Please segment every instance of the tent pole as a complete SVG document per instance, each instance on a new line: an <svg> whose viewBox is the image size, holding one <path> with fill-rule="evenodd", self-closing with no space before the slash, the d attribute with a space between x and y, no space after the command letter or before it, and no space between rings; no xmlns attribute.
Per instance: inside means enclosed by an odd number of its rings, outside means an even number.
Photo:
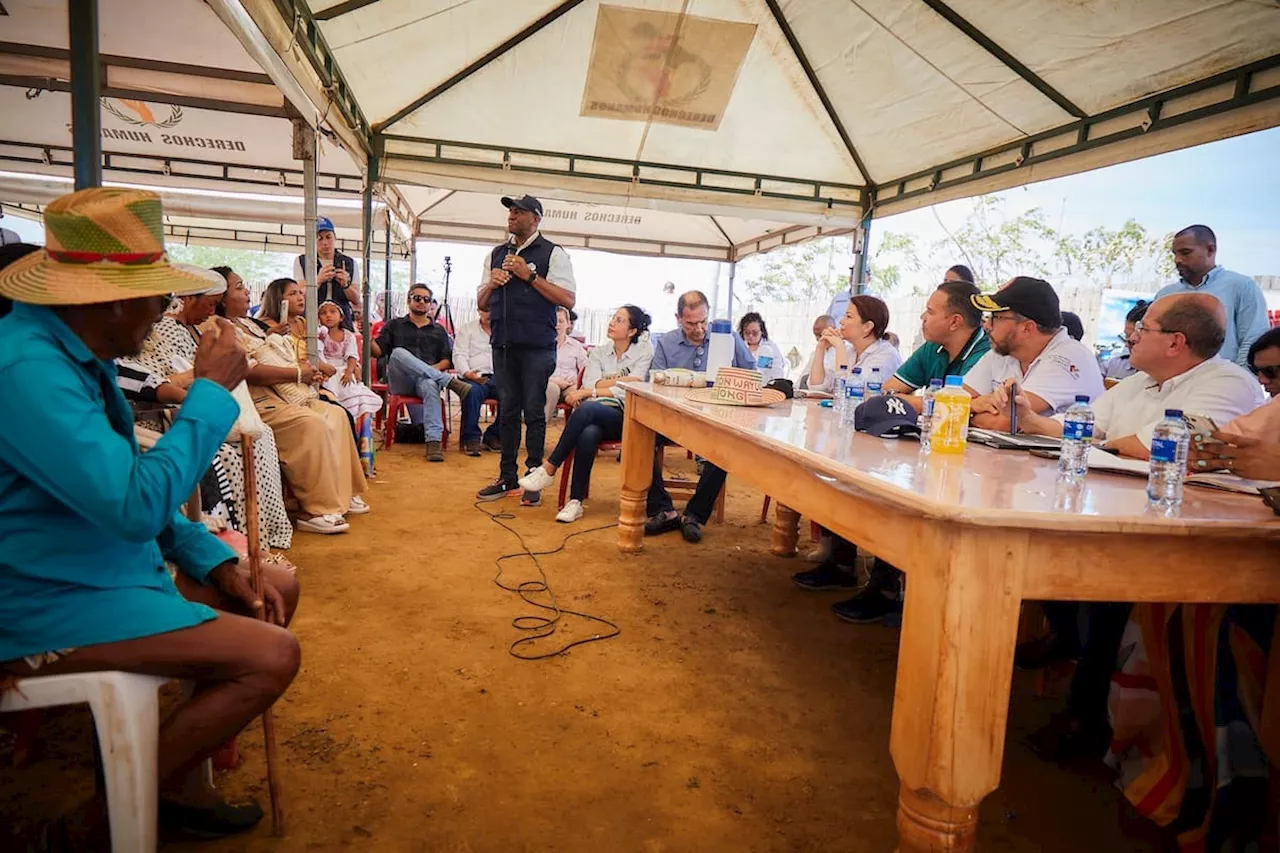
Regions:
<svg viewBox="0 0 1280 853"><path fill-rule="evenodd" d="M736 260L729 261L728 282L728 297L727 318L732 320L735 312L734 305L734 288L736 273Z"/></svg>
<svg viewBox="0 0 1280 853"><path fill-rule="evenodd" d="M294 118L293 123L293 138L294 158L303 161L304 218L305 257L312 265L309 277L304 267L304 275L306 279L306 336L309 360L315 365L319 363L319 351L317 333L317 278L319 267L316 226L317 210L316 138L314 129L303 120Z"/></svg>
<svg viewBox="0 0 1280 853"><path fill-rule="evenodd" d="M362 314L361 329L363 336L361 357L362 381L366 387L370 386L372 365L371 350L372 341L371 328L371 286L370 279L373 230L372 207L372 192L377 170L377 159L372 156L368 157L366 182L362 194L361 218L363 253L362 288Z"/></svg>
<svg viewBox="0 0 1280 853"><path fill-rule="evenodd" d="M860 295L866 290L868 267L867 263L872 217L870 207L864 207L864 214L861 222L853 237L854 265L851 269L850 291L851 295Z"/></svg>
<svg viewBox="0 0 1280 853"><path fill-rule="evenodd" d="M101 186L102 176L101 108L99 99L101 88L101 64L99 60L98 0L69 0L68 9L71 82L74 184L76 190Z"/></svg>
<svg viewBox="0 0 1280 853"><path fill-rule="evenodd" d="M389 316L391 302L392 262L391 248L392 244L391 234L392 230L391 209L389 204L384 207L385 219L385 284L386 288L385 307L386 312L385 316Z"/></svg>

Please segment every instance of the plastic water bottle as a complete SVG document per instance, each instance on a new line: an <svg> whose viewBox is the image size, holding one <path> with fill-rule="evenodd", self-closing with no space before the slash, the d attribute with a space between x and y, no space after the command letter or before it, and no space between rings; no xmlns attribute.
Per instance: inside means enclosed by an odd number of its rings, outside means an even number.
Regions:
<svg viewBox="0 0 1280 853"><path fill-rule="evenodd" d="M866 384L864 397L867 399L882 395L883 385L879 367L872 367L870 377Z"/></svg>
<svg viewBox="0 0 1280 853"><path fill-rule="evenodd" d="M935 404L935 398L943 384L941 379L932 379L922 395L921 410L918 420L920 431L920 448L922 453L927 454L931 452L931 435L932 421Z"/></svg>
<svg viewBox="0 0 1280 853"><path fill-rule="evenodd" d="M1157 423L1153 432L1150 454L1150 469L1147 490L1150 505L1158 510L1165 511L1176 509L1182 503L1186 470L1186 461L1191 434L1183 419L1182 410L1166 409L1164 419Z"/></svg>
<svg viewBox="0 0 1280 853"><path fill-rule="evenodd" d="M732 367L735 351L735 342L731 323L727 320L713 320L710 325L707 340L707 360L706 373L708 382L713 381L719 369Z"/></svg>
<svg viewBox="0 0 1280 853"><path fill-rule="evenodd" d="M1076 395L1074 404L1066 411L1064 419L1059 470L1060 476L1069 480L1079 480L1084 478L1088 469L1088 461L1094 429L1095 417L1089 404L1089 397L1085 395Z"/></svg>
<svg viewBox="0 0 1280 853"><path fill-rule="evenodd" d="M865 391L861 368L855 367L845 386L845 402L841 414L841 425L853 426L855 422L855 414L858 407L863 402Z"/></svg>
<svg viewBox="0 0 1280 853"><path fill-rule="evenodd" d="M931 454L963 454L967 446L967 437L971 407L971 397L964 387L964 380L962 376L947 376L943 388L935 395L933 416L931 422L931 439L930 448Z"/></svg>
<svg viewBox="0 0 1280 853"><path fill-rule="evenodd" d="M842 413L845 405L845 398L846 388L848 381L848 366L842 366L839 370L834 386L833 399L833 408L838 416Z"/></svg>

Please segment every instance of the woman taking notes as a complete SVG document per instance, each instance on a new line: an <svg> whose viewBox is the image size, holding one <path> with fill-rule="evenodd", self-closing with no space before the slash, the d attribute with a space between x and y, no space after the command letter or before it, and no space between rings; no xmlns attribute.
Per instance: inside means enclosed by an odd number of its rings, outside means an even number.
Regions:
<svg viewBox="0 0 1280 853"><path fill-rule="evenodd" d="M565 401L576 407L570 416L558 443L542 466L535 468L518 482L525 491L541 491L554 484L554 474L572 452L576 457L568 501L556 517L559 522L570 523L582 517L584 510L582 502L586 495L598 446L603 441L616 441L622 438L625 391L621 383L645 380L654 353L647 340L640 340L650 327L651 317L635 305L623 305L611 319L607 333L608 341L590 351L584 373L582 387L569 393Z"/></svg>

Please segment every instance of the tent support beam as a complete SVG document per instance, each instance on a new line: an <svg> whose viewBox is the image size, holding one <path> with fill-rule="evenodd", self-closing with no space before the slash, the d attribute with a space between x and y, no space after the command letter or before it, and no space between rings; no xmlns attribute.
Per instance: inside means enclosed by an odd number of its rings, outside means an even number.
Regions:
<svg viewBox="0 0 1280 853"><path fill-rule="evenodd" d="M872 184L874 181L865 164L855 148L848 132L835 109L801 45L776 0L766 0L767 5L776 23L781 30L806 76L810 85L822 104L828 118L838 133L848 153L856 165L865 183Z"/></svg>
<svg viewBox="0 0 1280 853"><path fill-rule="evenodd" d="M1256 74L1280 68L1280 53L1268 58L1077 121L1033 135L879 185L873 190L872 203L877 206L893 203L1108 145L1280 98L1280 85L1253 89ZM1231 95L1166 117L1164 106L1221 86L1234 82ZM1069 136L1076 140L1070 144L1052 144ZM1044 151L1037 150L1041 142L1047 146ZM1127 116L1132 122L1117 122Z"/></svg>
<svg viewBox="0 0 1280 853"><path fill-rule="evenodd" d="M860 225L853 235L854 265L851 269L850 294L854 296L863 294L866 288L868 267L867 260L869 254L873 207L868 203L864 208L864 214Z"/></svg>
<svg viewBox="0 0 1280 853"><path fill-rule="evenodd" d="M257 115L278 118L289 118L293 116L285 107L220 100L107 86L99 88L99 96L122 99L129 99L236 114ZM70 92L74 95L74 84L51 78L0 74L0 86L11 86L25 89Z"/></svg>
<svg viewBox="0 0 1280 853"><path fill-rule="evenodd" d="M397 123L520 44L582 3L584 0L565 0L550 11L510 38L409 104L394 113L386 119L374 125L372 129L375 135L380 135L389 127Z"/></svg>
<svg viewBox="0 0 1280 853"><path fill-rule="evenodd" d="M384 206L385 248L384 284L385 288L384 307L384 319L389 319L392 287L392 256L391 251L392 219L390 206Z"/></svg>
<svg viewBox="0 0 1280 853"><path fill-rule="evenodd" d="M361 216L363 253L362 288L362 317L361 330L363 334L361 359L362 381L367 388L371 385L372 360L371 355L372 336L370 332L371 326L371 287L373 220L372 204L373 194L373 185L376 179L378 162L375 157L369 156L367 162L366 182L362 196Z"/></svg>
<svg viewBox="0 0 1280 853"><path fill-rule="evenodd" d="M319 262L317 251L317 238L316 227L317 215L316 142L315 131L302 119L293 119L293 151L295 158L303 161L304 181L304 233L306 242L305 257L311 265L310 271L304 266L303 272L306 279L306 336L309 359L314 366L319 363L317 303Z"/></svg>
<svg viewBox="0 0 1280 853"><path fill-rule="evenodd" d="M101 65L99 60L98 41L99 36L97 0L70 0L68 9L71 74L71 100L75 190L101 186L102 180L102 150L99 93L101 89Z"/></svg>
<svg viewBox="0 0 1280 853"><path fill-rule="evenodd" d="M324 21L331 20L340 16L378 2L378 0L345 0L345 1L320 11L314 13L315 19L319 21Z"/></svg>
<svg viewBox="0 0 1280 853"><path fill-rule="evenodd" d="M921 0L931 9L954 26L1034 88L1052 101L1069 114L1080 119L1087 118L1087 113L1050 85L1042 78L995 42L983 32L941 0Z"/></svg>

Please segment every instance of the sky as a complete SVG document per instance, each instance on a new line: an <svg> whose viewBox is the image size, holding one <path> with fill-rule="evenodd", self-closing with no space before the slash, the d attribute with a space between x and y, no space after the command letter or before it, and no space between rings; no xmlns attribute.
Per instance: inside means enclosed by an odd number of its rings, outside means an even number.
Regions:
<svg viewBox="0 0 1280 853"><path fill-rule="evenodd" d="M1051 226L1076 235L1098 226L1118 228L1131 217L1154 235L1163 235L1194 223L1208 224L1218 234L1220 264L1247 275L1280 275L1280 127L997 193L1008 216L1036 207L1044 211ZM695 288L713 291L719 281L722 305L727 297L727 266L712 262L638 257L576 250L572 253L580 305L593 308L615 308L620 293L641 305L662 305L662 285L674 281L677 292ZM870 234L873 252L876 235L888 231L913 235L923 248L946 236L936 220L940 218L951 230L961 225L971 201L960 200L876 220ZM439 284L445 255L453 260L453 287L474 289L487 249L483 247L422 241L418 244L420 277ZM6 217L2 223L32 242L43 242L40 225L15 217ZM934 265L943 270L953 259L938 259ZM495 221L505 213L495 206Z"/></svg>

